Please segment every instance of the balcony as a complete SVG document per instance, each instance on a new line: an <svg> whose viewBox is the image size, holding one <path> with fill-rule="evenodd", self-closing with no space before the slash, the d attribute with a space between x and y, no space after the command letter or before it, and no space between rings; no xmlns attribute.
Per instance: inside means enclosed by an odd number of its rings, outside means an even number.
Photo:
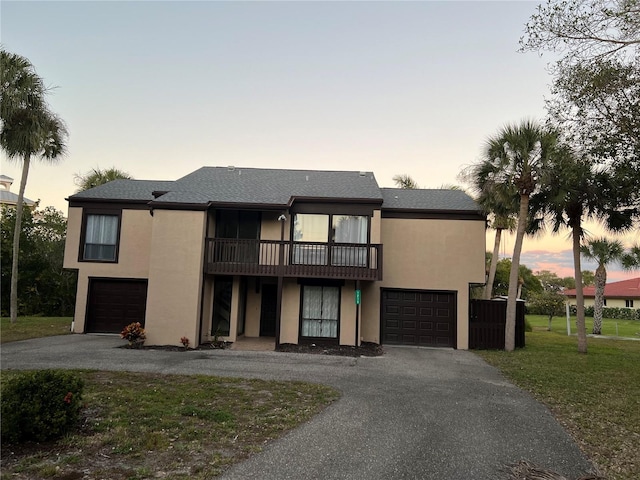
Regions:
<svg viewBox="0 0 640 480"><path fill-rule="evenodd" d="M296 242L269 240L251 240L207 238L205 246L205 273L227 275L278 276L308 278L326 278L352 280L382 280L382 245L352 244L340 243ZM280 266L281 255L283 260Z"/></svg>

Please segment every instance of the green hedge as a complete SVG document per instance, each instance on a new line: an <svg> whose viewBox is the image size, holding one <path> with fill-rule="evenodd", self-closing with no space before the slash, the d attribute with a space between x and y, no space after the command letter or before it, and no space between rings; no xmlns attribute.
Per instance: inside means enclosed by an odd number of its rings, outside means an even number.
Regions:
<svg viewBox="0 0 640 480"><path fill-rule="evenodd" d="M603 318L613 319L630 320L640 320L640 309L623 308L613 307L603 307ZM594 308L593 306L585 307L585 317L593 317ZM571 314L576 316L576 307L571 305Z"/></svg>
<svg viewBox="0 0 640 480"><path fill-rule="evenodd" d="M21 372L2 382L1 413L2 417L1 430L2 441L13 443L28 441L35 441L39 442L59 438L77 425L81 406L81 401L84 385L83 380L73 373L69 372L50 370L43 370L31 372Z"/></svg>

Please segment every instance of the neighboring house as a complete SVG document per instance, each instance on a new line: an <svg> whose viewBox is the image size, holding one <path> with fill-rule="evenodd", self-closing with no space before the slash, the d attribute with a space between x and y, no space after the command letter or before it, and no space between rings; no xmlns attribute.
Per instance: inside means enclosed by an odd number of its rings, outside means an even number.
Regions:
<svg viewBox="0 0 640 480"><path fill-rule="evenodd" d="M70 196L64 268L79 270L74 326L76 332L118 333L129 322L139 321L145 325L148 345L180 344L181 337L187 337L193 346L218 338L233 342L242 337L276 337L278 343L325 342L351 346L364 342L468 348L468 313L470 285L484 282L485 218L476 203L463 192L448 190L408 190L380 188L371 172L282 170L206 166L176 181L117 180Z"/></svg>
<svg viewBox="0 0 640 480"><path fill-rule="evenodd" d="M605 285L604 298L604 303L605 307L632 308L636 309L640 308L640 277L617 282L609 283ZM584 300L585 306L593 306L595 302L595 286L588 286L583 288ZM576 289L563 291L571 305L576 305Z"/></svg>
<svg viewBox="0 0 640 480"><path fill-rule="evenodd" d="M10 191L11 186L13 183L13 178L4 175L0 175L0 205L5 205L16 206L18 198L18 194L14 193ZM29 207L34 207L36 204L36 202L25 197L23 197L23 205Z"/></svg>

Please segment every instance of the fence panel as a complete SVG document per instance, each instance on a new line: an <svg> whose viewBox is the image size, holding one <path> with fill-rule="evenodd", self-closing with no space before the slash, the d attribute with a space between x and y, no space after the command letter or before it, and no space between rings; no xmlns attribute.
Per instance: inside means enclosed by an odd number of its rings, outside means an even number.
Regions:
<svg viewBox="0 0 640 480"><path fill-rule="evenodd" d="M504 349L506 314L507 301L503 300L477 300L475 299L470 301L469 335L469 349ZM521 348L525 346L525 307L524 302L518 301L516 308L516 321L515 344L516 348Z"/></svg>

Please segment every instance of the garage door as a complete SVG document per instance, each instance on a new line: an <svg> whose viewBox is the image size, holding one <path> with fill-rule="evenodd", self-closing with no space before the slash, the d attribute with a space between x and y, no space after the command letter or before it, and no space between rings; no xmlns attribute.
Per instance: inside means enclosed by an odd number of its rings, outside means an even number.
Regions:
<svg viewBox="0 0 640 480"><path fill-rule="evenodd" d="M120 333L125 326L133 322L139 322L144 325L146 307L147 285L147 280L124 280L102 279L90 279L87 316L86 331L92 333Z"/></svg>
<svg viewBox="0 0 640 480"><path fill-rule="evenodd" d="M382 329L383 343L438 347L456 347L456 292L450 292L416 290L382 290Z"/></svg>

